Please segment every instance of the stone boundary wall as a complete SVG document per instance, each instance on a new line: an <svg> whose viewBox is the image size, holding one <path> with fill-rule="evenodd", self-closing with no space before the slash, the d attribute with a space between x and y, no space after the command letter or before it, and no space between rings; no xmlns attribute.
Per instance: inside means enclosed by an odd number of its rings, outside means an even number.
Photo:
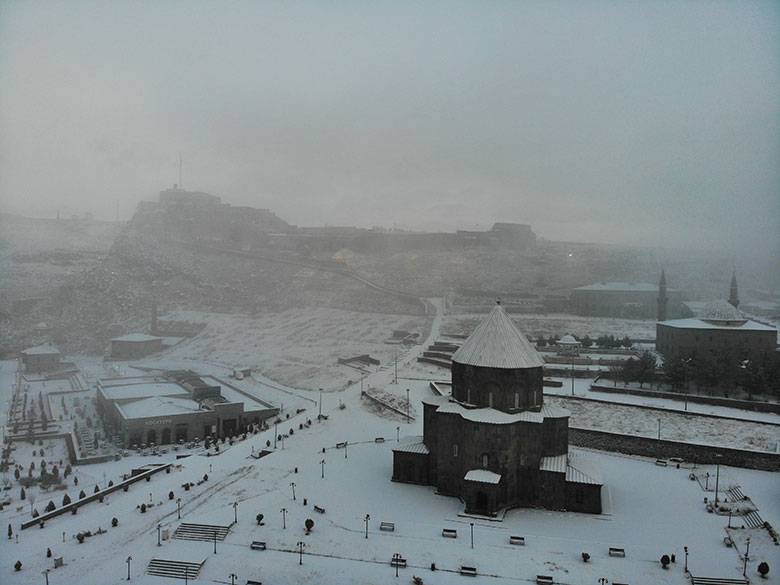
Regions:
<svg viewBox="0 0 780 585"><path fill-rule="evenodd" d="M38 525L52 518L76 509L86 504L100 499L111 493L122 489L126 491L129 486L144 479L149 481L152 475L172 467L171 463L160 464L153 468L134 475L125 480L92 494L87 495L83 498L73 501L69 504L59 507L52 511L41 514L37 517L22 523L21 524L21 530Z"/></svg>
<svg viewBox="0 0 780 585"><path fill-rule="evenodd" d="M597 392L624 394L639 396L664 398L679 401L685 401L687 396L688 402L728 407L752 411L770 413L780 414L780 403L774 403L734 399L719 397L712 397L693 394L686 394L647 389L628 388L619 386L615 387L593 384L591 390Z"/></svg>
<svg viewBox="0 0 780 585"><path fill-rule="evenodd" d="M665 440L569 427L569 442L573 445L605 451L663 459L671 457L680 457L687 461L702 464L712 464L719 463L730 466L776 472L780 470L780 453L753 451Z"/></svg>

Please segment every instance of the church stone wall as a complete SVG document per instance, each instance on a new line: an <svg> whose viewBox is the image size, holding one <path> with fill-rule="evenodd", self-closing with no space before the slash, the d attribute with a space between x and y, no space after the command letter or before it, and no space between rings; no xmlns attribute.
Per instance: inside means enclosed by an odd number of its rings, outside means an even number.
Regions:
<svg viewBox="0 0 780 585"><path fill-rule="evenodd" d="M525 410L540 410L542 403L543 374L541 367L518 369L480 367L452 361L452 395L458 401L484 407L489 407L492 393L492 407L505 412L517 412ZM516 392L518 396L517 408L515 401Z"/></svg>

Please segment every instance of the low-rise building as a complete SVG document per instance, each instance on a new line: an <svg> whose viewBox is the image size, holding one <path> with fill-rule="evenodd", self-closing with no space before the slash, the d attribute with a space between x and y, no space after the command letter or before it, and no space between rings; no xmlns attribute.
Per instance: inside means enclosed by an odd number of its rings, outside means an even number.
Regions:
<svg viewBox="0 0 780 585"><path fill-rule="evenodd" d="M166 444L192 440L196 438L232 436L245 430L248 425L259 424L278 414L278 409L240 389L208 377L201 377L191 372L168 372L163 376L146 376L104 379L98 381L97 396L97 405L109 434L117 436L125 447L144 444Z"/></svg>
<svg viewBox="0 0 780 585"><path fill-rule="evenodd" d="M117 359L136 359L150 355L161 351L162 347L162 338L160 337L137 333L133 333L111 339L111 357Z"/></svg>
<svg viewBox="0 0 780 585"><path fill-rule="evenodd" d="M36 373L58 369L61 364L61 352L54 346L48 344L44 344L22 350L20 353L23 366L26 372Z"/></svg>

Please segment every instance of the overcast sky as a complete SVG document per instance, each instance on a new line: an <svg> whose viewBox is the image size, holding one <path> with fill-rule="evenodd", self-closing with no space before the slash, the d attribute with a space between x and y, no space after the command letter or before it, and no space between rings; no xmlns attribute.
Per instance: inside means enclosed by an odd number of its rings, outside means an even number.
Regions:
<svg viewBox="0 0 780 585"><path fill-rule="evenodd" d="M776 2L402 2L171 2L37 2L0 1L0 210L40 216L89 212L106 219L131 217L136 204L177 181L179 152L184 159L183 186L219 194L229 203L267 207L297 225L350 224L449 229L490 225L495 220L531 223L544 238L707 247L777 249L780 227L780 3Z"/></svg>

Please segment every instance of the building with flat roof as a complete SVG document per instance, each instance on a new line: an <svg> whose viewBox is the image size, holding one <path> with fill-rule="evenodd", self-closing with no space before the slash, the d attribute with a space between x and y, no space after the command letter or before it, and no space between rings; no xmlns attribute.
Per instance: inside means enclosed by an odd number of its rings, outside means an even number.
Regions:
<svg viewBox="0 0 780 585"><path fill-rule="evenodd" d="M587 468L587 464L572 457L568 450L568 411L543 403L542 378L543 360L532 345L519 330L501 306L497 305L452 356L452 396L429 396L423 400L423 437L393 449L393 481L435 485L439 493L460 497L465 503L465 512L494 516L500 509L517 506L534 506L601 514L601 482L595 472Z"/></svg>
<svg viewBox="0 0 780 585"><path fill-rule="evenodd" d="M660 284L625 282L599 282L573 289L570 298L572 309L576 314L591 316L605 316L629 318L655 318L661 313L662 320L668 314L679 318L689 314L683 303L682 291L666 287L665 275L662 275Z"/></svg>
<svg viewBox="0 0 780 585"><path fill-rule="evenodd" d="M728 355L741 359L761 360L776 353L778 333L776 328L748 319L731 303L724 299L707 304L702 317L670 320L658 322L656 326L656 348L666 359L685 358L709 354L714 357Z"/></svg>
<svg viewBox="0 0 780 585"><path fill-rule="evenodd" d="M54 346L47 344L44 344L28 348L20 352L22 363L25 371L37 373L47 371L54 370L60 367L62 355L60 351Z"/></svg>
<svg viewBox="0 0 780 585"><path fill-rule="evenodd" d="M97 393L97 405L108 434L118 436L125 447L144 444L167 444L199 438L232 436L245 430L249 425L260 424L278 414L278 409L240 389L209 377L202 377L190 371L177 371L158 376L144 376L98 380Z"/></svg>
<svg viewBox="0 0 780 585"><path fill-rule="evenodd" d="M140 333L133 333L111 339L111 357L117 359L136 359L150 355L161 351L162 347L162 338Z"/></svg>

